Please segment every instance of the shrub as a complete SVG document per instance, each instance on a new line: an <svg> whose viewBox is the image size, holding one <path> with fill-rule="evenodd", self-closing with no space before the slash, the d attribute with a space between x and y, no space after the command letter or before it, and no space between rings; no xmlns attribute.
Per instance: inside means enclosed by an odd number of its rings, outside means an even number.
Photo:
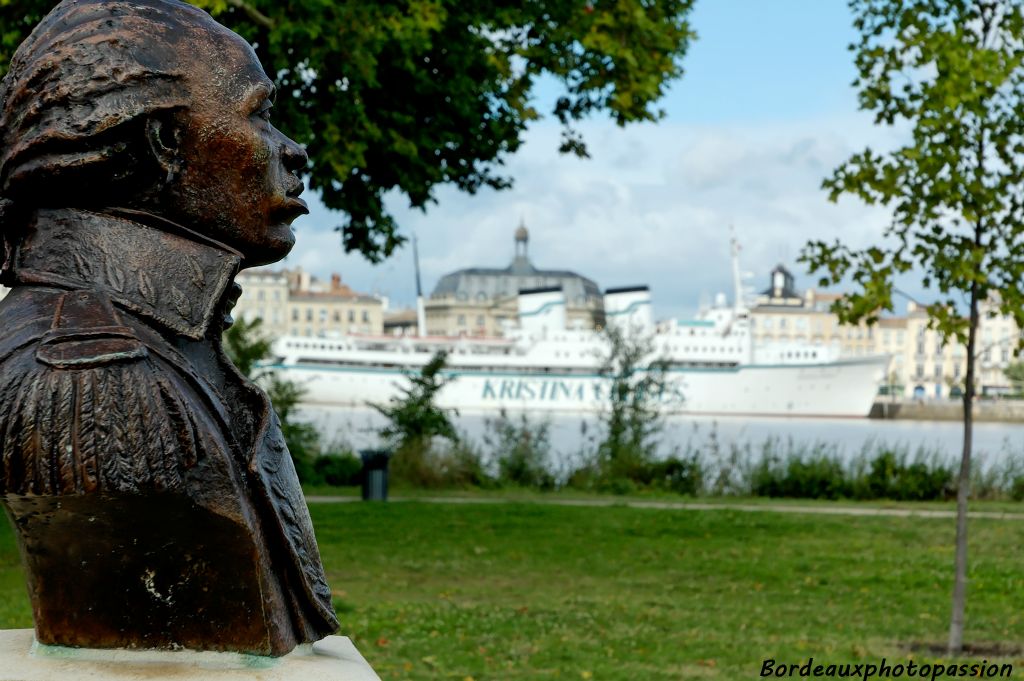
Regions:
<svg viewBox="0 0 1024 681"><path fill-rule="evenodd" d="M397 484L428 489L482 487L495 487L495 481L487 472L478 448L460 438L445 441L441 438L420 440L408 440L394 452L390 465L391 477Z"/></svg>
<svg viewBox="0 0 1024 681"><path fill-rule="evenodd" d="M503 409L498 418L487 421L484 442L491 450L493 458L497 465L498 480L499 484L546 490L552 490L556 485L555 475L548 468L547 461L550 450L550 420L533 423L525 413L513 422Z"/></svg>
<svg viewBox="0 0 1024 681"><path fill-rule="evenodd" d="M836 456L825 453L823 445L816 445L811 452L801 448L794 448L791 441L785 458L774 453L779 446L778 440L769 440L764 444L762 457L751 473L751 492L756 496L824 499L835 499L848 495L850 487L846 472Z"/></svg>
<svg viewBox="0 0 1024 681"><path fill-rule="evenodd" d="M953 471L949 468L936 464L932 467L920 460L909 464L905 463L905 455L899 458L893 451L882 451L871 461L866 483L870 494L867 498L883 498L902 501L914 501L933 500L945 498L953 486Z"/></svg>
<svg viewBox="0 0 1024 681"><path fill-rule="evenodd" d="M353 486L361 484L362 461L349 451L338 454L318 456L314 461L313 469L316 476L322 483L333 486Z"/></svg>
<svg viewBox="0 0 1024 681"><path fill-rule="evenodd" d="M1017 476L1012 482L1010 490L1010 496L1012 500L1020 502L1020 501L1024 501L1024 476Z"/></svg>
<svg viewBox="0 0 1024 681"><path fill-rule="evenodd" d="M685 459L674 457L654 463L650 465L651 479L649 484L670 491L692 496L697 494L703 489L704 475L702 467L697 457L693 457Z"/></svg>

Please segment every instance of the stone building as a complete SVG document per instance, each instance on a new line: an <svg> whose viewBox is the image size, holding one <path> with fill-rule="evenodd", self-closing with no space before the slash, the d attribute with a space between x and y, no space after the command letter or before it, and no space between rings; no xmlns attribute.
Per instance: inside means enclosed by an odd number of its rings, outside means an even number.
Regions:
<svg viewBox="0 0 1024 681"><path fill-rule="evenodd" d="M387 310L383 316L383 331L385 335L400 336L418 336L417 310L413 309L408 309Z"/></svg>
<svg viewBox="0 0 1024 681"><path fill-rule="evenodd" d="M286 273L260 269L242 271L235 279L242 288L242 293L232 313L237 319L248 321L261 318L263 328L267 335L275 338L289 333L288 318L289 283Z"/></svg>
<svg viewBox="0 0 1024 681"><path fill-rule="evenodd" d="M790 341L797 340L819 345L839 345L843 356L861 356L875 353L874 329L864 324L855 326L840 325L836 316L829 308L839 295L810 289L802 294L796 290L792 274L781 264L771 271L769 287L760 293L751 309L751 320L754 342Z"/></svg>
<svg viewBox="0 0 1024 681"><path fill-rule="evenodd" d="M801 294L794 288L792 275L781 265L772 271L770 287L761 293L751 311L754 342L781 340L838 345L844 358L876 354L888 354L892 356L884 391L918 399L955 397L962 394L966 372L966 348L952 339L943 343L938 332L928 328L928 317L925 310L910 302L905 315L880 318L874 325L841 325L829 306L839 298L839 294L809 290ZM999 314L994 300L981 304L978 334L978 355L976 388L979 394L997 394L1011 389L1003 371L1014 359L1014 351L1021 332L1011 317Z"/></svg>
<svg viewBox="0 0 1024 681"><path fill-rule="evenodd" d="M565 297L567 325L571 328L577 326L591 328L603 323L603 297L595 282L572 271L539 269L531 261L528 254L529 232L522 223L514 234L515 251L511 264L504 268L483 268L479 267L457 270L442 277L425 303L427 334L449 336L502 336L506 324L516 321L518 292L523 289L561 287Z"/></svg>
<svg viewBox="0 0 1024 681"><path fill-rule="evenodd" d="M324 282L299 268L295 270L275 271L260 269L242 271L236 279L244 290L234 310L235 317L248 320L260 318L268 335L275 337L287 334L314 337L325 337L350 333L376 335L383 334L384 301L380 297L358 293L342 283L340 275L333 274L329 283Z"/></svg>

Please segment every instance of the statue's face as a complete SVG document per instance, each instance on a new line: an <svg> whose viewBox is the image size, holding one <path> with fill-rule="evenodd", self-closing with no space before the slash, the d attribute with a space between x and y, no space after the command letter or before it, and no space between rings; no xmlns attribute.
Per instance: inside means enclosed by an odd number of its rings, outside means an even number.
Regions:
<svg viewBox="0 0 1024 681"><path fill-rule="evenodd" d="M225 28L209 36L210 53L199 55L188 77L193 103L179 131L178 164L170 189L169 216L242 252L247 267L281 260L295 244L290 222L309 211L298 196L304 188L298 175L308 162L304 150L270 123L270 112L274 95L273 86L249 45Z"/></svg>

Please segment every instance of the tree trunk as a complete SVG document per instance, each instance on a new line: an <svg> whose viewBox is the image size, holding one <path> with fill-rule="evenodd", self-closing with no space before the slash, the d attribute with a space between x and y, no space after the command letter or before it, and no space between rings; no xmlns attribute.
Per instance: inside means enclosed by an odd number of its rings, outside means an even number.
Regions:
<svg viewBox="0 0 1024 681"><path fill-rule="evenodd" d="M970 303L970 325L968 334L966 383L963 395L964 415L963 448L957 490L956 546L955 553L955 574L952 601L952 612L948 643L948 653L953 656L962 653L965 613L967 577L968 525L967 520L971 468L974 386L976 334L978 323L978 288L976 283L972 285Z"/></svg>

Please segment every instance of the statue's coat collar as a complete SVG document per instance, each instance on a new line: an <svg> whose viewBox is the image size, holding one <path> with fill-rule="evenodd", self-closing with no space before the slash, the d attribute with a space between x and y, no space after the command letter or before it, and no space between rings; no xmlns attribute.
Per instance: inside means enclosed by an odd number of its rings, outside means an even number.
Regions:
<svg viewBox="0 0 1024 681"><path fill-rule="evenodd" d="M215 320L219 323L223 310L222 304L242 261L242 255L231 248L178 225L146 213L119 209L96 212L73 209L44 209L38 211L16 254L15 274L17 281L24 284L45 284L71 289L85 288L104 292L119 306L136 313L177 334L198 340L202 338Z"/></svg>

